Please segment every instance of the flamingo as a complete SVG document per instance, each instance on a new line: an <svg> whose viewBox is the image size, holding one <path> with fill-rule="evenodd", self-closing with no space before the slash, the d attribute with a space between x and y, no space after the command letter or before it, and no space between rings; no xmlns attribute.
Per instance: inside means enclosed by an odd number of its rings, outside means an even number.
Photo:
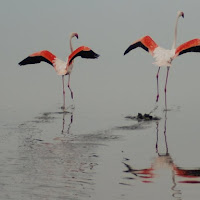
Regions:
<svg viewBox="0 0 200 200"><path fill-rule="evenodd" d="M174 40L173 43L171 50L165 49L157 45L153 39L149 36L147 35L143 37L136 41L128 47L124 53L125 56L129 51L130 51L138 47L140 47L151 54L155 60L155 65L158 66L158 69L156 77L157 79L157 95L156 102L158 102L159 96L159 85L158 81L160 68L161 66L165 66L167 67L167 71L164 92L165 90L165 107L167 111L166 95L167 89L167 84L170 66L171 67L172 60L176 57L189 52L200 52L200 40L199 38L193 39L180 45L181 46L176 47L178 21L179 17L183 17L184 19L184 14L182 11L178 11L175 26Z"/></svg>
<svg viewBox="0 0 200 200"><path fill-rule="evenodd" d="M99 55L95 53L92 49L86 46L81 46L74 51L73 50L72 44L71 41L74 36L76 36L78 39L78 34L76 33L72 33L70 37L70 47L71 53L68 57L68 61L67 62L63 61L58 58L48 50L44 50L37 52L34 53L30 55L19 63L20 66L30 64L34 64L39 63L42 61L46 62L54 67L55 70L58 75L62 75L63 93L63 106L60 108L65 109L65 96L64 81L64 77L65 75L69 75L68 82L68 87L71 93L71 98L73 98L73 93L70 87L70 76L73 66L73 60L77 57L79 56L83 58L87 58L94 59L99 57Z"/></svg>

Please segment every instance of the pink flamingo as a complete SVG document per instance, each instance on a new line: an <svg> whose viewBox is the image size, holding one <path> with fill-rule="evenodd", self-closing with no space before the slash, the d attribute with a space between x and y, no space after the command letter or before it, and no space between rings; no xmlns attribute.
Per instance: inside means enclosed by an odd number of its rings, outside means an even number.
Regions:
<svg viewBox="0 0 200 200"><path fill-rule="evenodd" d="M145 36L136 41L128 47L124 53L124 55L126 54L133 49L140 47L147 51L148 52L155 58L155 62L154 64L158 66L158 71L156 76L157 80L157 95L156 102L158 102L159 96L159 87L158 80L160 68L162 66L167 66L167 72L166 76L165 89L164 88L165 94L165 108L167 109L166 97L167 85L168 76L170 67L173 60L175 58L185 53L192 52L200 52L200 39L194 39L182 44L176 48L177 32L178 19L182 16L184 19L184 13L180 11L178 11L175 26L175 32L173 45L171 50L168 50L158 46L150 36Z"/></svg>
<svg viewBox="0 0 200 200"><path fill-rule="evenodd" d="M70 37L70 45L71 53L68 58L68 62L63 61L58 58L53 54L50 52L46 50L41 50L43 51L36 52L30 55L19 63L20 66L23 65L40 63L42 61L46 62L53 66L55 70L58 75L62 75L63 91L63 106L60 108L65 109L65 96L64 81L64 77L65 75L69 75L68 83L68 87L71 93L71 97L73 98L73 93L70 87L70 76L73 66L73 60L77 57L79 56L83 58L87 58L94 59L99 57L99 55L97 54L88 47L84 46L82 46L78 48L74 51L73 50L71 42L71 40L75 35L78 39L78 34L76 33L72 33L72 34Z"/></svg>

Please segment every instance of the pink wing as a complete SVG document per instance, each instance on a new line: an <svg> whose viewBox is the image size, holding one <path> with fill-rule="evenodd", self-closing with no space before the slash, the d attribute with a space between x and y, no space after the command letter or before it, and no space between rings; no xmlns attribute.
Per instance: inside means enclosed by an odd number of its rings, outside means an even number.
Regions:
<svg viewBox="0 0 200 200"><path fill-rule="evenodd" d="M136 47L140 47L142 48L148 52L152 55L153 55L153 51L154 51L157 46L158 48L158 46L150 36L145 36L136 41L128 47L124 53L124 55L126 54L133 49L138 48Z"/></svg>
<svg viewBox="0 0 200 200"><path fill-rule="evenodd" d="M176 49L174 58L181 55L185 53L192 52L200 52L200 39L194 39L189 41L185 43L184 43L178 47Z"/></svg>
<svg viewBox="0 0 200 200"><path fill-rule="evenodd" d="M68 62L67 66L69 66L76 57L81 56L83 58L87 58L94 59L99 57L99 55L97 54L88 47L84 46L82 46L78 48L71 53L68 58Z"/></svg>
<svg viewBox="0 0 200 200"><path fill-rule="evenodd" d="M55 60L56 56L50 52L46 50L41 51L37 52L36 52L30 55L26 58L20 62L19 61L19 65L21 65L34 64L39 63L43 61L48 63L53 66L53 61Z"/></svg>

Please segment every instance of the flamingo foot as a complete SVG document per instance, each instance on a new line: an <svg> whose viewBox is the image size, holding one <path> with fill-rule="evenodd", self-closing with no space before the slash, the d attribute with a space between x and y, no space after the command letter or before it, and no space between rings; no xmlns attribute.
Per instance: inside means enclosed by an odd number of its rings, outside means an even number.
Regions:
<svg viewBox="0 0 200 200"><path fill-rule="evenodd" d="M60 107L62 108L60 109L65 110L65 106L64 105Z"/></svg>

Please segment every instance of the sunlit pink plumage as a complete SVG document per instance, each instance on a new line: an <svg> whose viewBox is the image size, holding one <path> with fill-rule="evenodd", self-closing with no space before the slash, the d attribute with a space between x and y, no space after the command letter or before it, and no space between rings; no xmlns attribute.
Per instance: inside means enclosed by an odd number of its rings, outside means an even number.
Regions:
<svg viewBox="0 0 200 200"><path fill-rule="evenodd" d="M158 101L159 97L159 87L158 80L160 68L162 66L166 66L167 68L167 72L165 86L165 108L167 109L166 97L167 85L167 84L169 69L174 58L185 53L192 52L200 52L200 39L194 39L187 42L181 45L176 48L177 30L178 20L181 15L184 19L184 13L180 11L178 11L177 18L176 17L175 32L174 40L171 51L158 46L150 36L145 36L136 41L128 47L126 51L125 50L124 55L126 54L133 49L140 47L147 51L148 52L155 58L155 62L154 64L158 66L158 71L156 76L157 80L157 95L156 102Z"/></svg>
<svg viewBox="0 0 200 200"><path fill-rule="evenodd" d="M19 63L19 65L35 64L43 61L48 63L53 66L55 70L58 75L62 75L63 93L63 104L62 108L65 109L65 96L64 81L64 77L65 75L69 75L68 82L68 87L71 93L71 98L73 98L73 93L70 86L70 75L72 71L73 65L73 60L77 57L79 56L83 58L88 58L92 59L97 58L100 56L97 54L88 47L84 46L82 46L73 51L73 49L71 41L74 36L76 36L78 39L78 34L76 33L72 33L70 37L70 47L71 53L68 58L68 61L63 61L58 58L53 54L50 52L46 50L41 50L43 51L36 52L30 55Z"/></svg>

